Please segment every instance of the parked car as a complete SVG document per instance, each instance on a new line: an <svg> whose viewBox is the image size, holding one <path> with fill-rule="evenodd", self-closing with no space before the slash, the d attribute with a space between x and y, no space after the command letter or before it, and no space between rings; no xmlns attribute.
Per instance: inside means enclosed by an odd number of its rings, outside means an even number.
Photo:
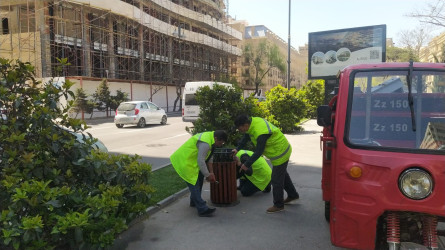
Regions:
<svg viewBox="0 0 445 250"><path fill-rule="evenodd" d="M108 150L107 148L102 141L96 138L97 139L92 145L93 148L103 152L108 152ZM89 136L82 133L78 133L68 130L69 132L75 136L77 141L81 143L85 143L85 139Z"/></svg>
<svg viewBox="0 0 445 250"><path fill-rule="evenodd" d="M57 126L57 128L62 129L68 132L72 135L75 136L76 140L80 143L85 143L85 139L89 136L79 132L77 132L77 133L67 128L59 126ZM103 152L108 152L108 150L107 148L102 141L96 138L97 140L91 145L92 147L93 148ZM3 152L3 149L0 144L0 164L2 161L1 156Z"/></svg>
<svg viewBox="0 0 445 250"><path fill-rule="evenodd" d="M76 140L80 143L85 144L86 139L92 136L87 133L80 132L75 132L70 129L63 126L54 124L54 126L58 129L60 129L66 131L72 135L75 136ZM107 148L102 141L96 138L92 137L92 139L95 139L95 142L91 145L93 149L96 149L103 152L108 152L108 150Z"/></svg>
<svg viewBox="0 0 445 250"><path fill-rule="evenodd" d="M145 127L146 124L161 124L165 125L167 122L167 116L164 109L160 108L152 102L146 101L129 101L127 102L122 102L117 108L114 120L116 127L121 128L125 125L136 125L141 128Z"/></svg>

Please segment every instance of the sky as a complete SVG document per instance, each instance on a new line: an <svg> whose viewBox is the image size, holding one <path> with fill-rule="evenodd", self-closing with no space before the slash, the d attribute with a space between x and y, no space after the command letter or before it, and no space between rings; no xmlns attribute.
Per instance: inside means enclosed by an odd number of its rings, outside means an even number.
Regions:
<svg viewBox="0 0 445 250"><path fill-rule="evenodd" d="M290 37L292 47L297 48L308 43L308 33L331 30L386 24L387 38L392 38L396 46L398 46L398 38L401 31L406 30L412 30L422 26L418 19L406 16L418 10L424 10L428 8L428 3L435 3L436 0L291 0L291 28ZM231 17L237 20L246 20L249 25L264 25L270 30L287 42L288 41L289 17L289 0L228 0L228 12ZM444 31L437 27L433 32L439 33Z"/></svg>

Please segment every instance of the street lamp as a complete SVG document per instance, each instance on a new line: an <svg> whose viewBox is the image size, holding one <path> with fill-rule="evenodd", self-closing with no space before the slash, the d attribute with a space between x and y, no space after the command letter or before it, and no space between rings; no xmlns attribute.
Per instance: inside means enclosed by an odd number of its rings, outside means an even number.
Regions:
<svg viewBox="0 0 445 250"><path fill-rule="evenodd" d="M290 34L291 16L291 0L289 0L289 10L288 31L288 61L287 78L287 88L289 91L290 87L290 68L291 60L290 56L291 38Z"/></svg>

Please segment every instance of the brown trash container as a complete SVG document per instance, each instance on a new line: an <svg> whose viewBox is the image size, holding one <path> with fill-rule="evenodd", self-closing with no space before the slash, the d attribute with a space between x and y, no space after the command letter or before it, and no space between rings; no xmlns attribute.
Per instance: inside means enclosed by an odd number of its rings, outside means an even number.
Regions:
<svg viewBox="0 0 445 250"><path fill-rule="evenodd" d="M216 149L214 153L214 157L213 168L216 179L216 182L210 184L211 198L211 202L216 206L231 206L235 205L239 203L237 196L236 161L233 160L232 149L226 149Z"/></svg>

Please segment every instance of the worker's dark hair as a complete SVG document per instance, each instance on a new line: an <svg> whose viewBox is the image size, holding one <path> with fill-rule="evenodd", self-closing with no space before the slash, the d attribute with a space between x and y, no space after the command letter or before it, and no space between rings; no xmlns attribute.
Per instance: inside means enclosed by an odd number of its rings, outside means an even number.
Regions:
<svg viewBox="0 0 445 250"><path fill-rule="evenodd" d="M221 130L215 130L214 133L214 138L215 136L217 140L226 142L228 138L228 136L226 132L227 131Z"/></svg>
<svg viewBox="0 0 445 250"><path fill-rule="evenodd" d="M241 155L240 160L241 163L243 164L251 157L246 153L245 153Z"/></svg>
<svg viewBox="0 0 445 250"><path fill-rule="evenodd" d="M251 124L251 120L250 117L244 114L241 114L236 117L234 121L235 127L237 127L237 128L243 125L247 124Z"/></svg>

